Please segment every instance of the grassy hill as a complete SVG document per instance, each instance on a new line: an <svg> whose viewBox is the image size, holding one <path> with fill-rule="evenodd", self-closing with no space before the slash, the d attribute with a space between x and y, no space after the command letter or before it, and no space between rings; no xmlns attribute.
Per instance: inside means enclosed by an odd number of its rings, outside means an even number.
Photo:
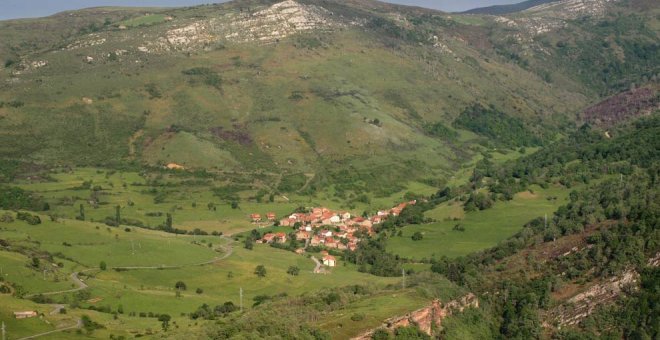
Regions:
<svg viewBox="0 0 660 340"><path fill-rule="evenodd" d="M462 12L462 13L467 14L478 14L497 15L501 15L513 13L523 11L536 6L542 5L547 3L551 3L560 0L529 0L514 4L504 5L499 5L484 7L477 8Z"/></svg>
<svg viewBox="0 0 660 340"><path fill-rule="evenodd" d="M647 282L647 262L658 251L657 222L658 96L660 9L654 1L556 1L505 15L453 14L364 0L242 0L221 4L182 8L95 8L42 18L0 22L0 165L0 318L8 324L11 339L54 330L52 337L267 338L347 338L378 327L389 317L403 315L439 299L443 305L472 291L482 306L444 320L435 335L459 338L521 337L587 335L612 325L612 336L652 331L621 318L608 324L608 307L635 312L619 301L651 301L654 293L643 283L640 295L619 295L584 324L567 326L559 322L581 306L567 303L576 293L598 288L632 268ZM353 252L333 250L340 264L325 275L312 273L321 248L301 256L288 249L245 241L255 232L294 232L294 228L250 221L250 214L273 212L280 218L300 209L321 206L367 216L414 199L418 202L380 224ZM20 309L39 311L41 318L15 320L10 312ZM258 265L265 266L266 276L255 274Z"/></svg>
<svg viewBox="0 0 660 340"><path fill-rule="evenodd" d="M451 123L473 104L492 106L507 118L505 124L521 124L539 135L542 128L559 133L574 121L578 112L597 99L599 92L610 91L657 72L657 35L653 13L634 13L634 4L610 4L607 11L580 22L562 19L562 27L528 37L529 30L546 19L543 13L524 14L517 29L490 17L452 16L429 10L363 2L240 2L180 9L93 9L45 18L2 22L0 33L12 39L3 39L0 59L5 59L0 110L0 155L5 158L27 160L46 165L161 165L172 161L188 168L224 171L307 173L323 184L341 169L383 167L391 170L395 181L403 168L417 178L429 173L446 178L488 143L499 144L489 134L468 140L431 132L430 126L444 126L451 131L465 127ZM616 46L585 44L597 34L605 38L631 19L638 23L632 30L616 36ZM584 70L576 74L572 58L601 57L600 62L579 66ZM622 60L608 79L600 80L601 67L611 61ZM275 20L273 14L290 7L297 14ZM622 14L608 26L610 9ZM521 33L526 39L514 43L510 37ZM283 29L292 22L301 21L297 29ZM71 17L80 18L75 25L67 25ZM569 34L576 42L562 43ZM31 27L48 27L47 33ZM240 33L254 28L252 36Z"/></svg>

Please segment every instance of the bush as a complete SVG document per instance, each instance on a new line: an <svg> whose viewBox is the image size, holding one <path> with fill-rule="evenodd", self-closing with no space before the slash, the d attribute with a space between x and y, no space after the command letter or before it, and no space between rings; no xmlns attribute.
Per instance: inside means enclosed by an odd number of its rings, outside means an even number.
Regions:
<svg viewBox="0 0 660 340"><path fill-rule="evenodd" d="M351 316L351 320L354 321L361 321L365 319L365 314L361 313L356 313Z"/></svg>
<svg viewBox="0 0 660 340"><path fill-rule="evenodd" d="M263 265L258 265L255 269L254 274L260 277L265 277L267 272L265 266Z"/></svg>
<svg viewBox="0 0 660 340"><path fill-rule="evenodd" d="M287 274L294 276L298 276L300 271L299 267L295 266L290 266L287 271Z"/></svg>
<svg viewBox="0 0 660 340"><path fill-rule="evenodd" d="M412 240L415 241L419 241L423 239L423 235L422 233L418 231L419 232L415 232L412 236Z"/></svg>
<svg viewBox="0 0 660 340"><path fill-rule="evenodd" d="M18 220L22 220L26 222L31 225L36 225L41 224L41 220L39 216L30 214L31 213L23 212L18 212L17 214L17 218Z"/></svg>

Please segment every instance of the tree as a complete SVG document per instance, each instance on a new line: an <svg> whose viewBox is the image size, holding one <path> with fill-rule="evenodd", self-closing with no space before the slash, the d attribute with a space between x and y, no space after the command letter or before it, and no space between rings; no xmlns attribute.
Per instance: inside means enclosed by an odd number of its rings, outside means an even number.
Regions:
<svg viewBox="0 0 660 340"><path fill-rule="evenodd" d="M295 266L290 266L287 271L287 274L294 276L298 276L300 271L299 267Z"/></svg>
<svg viewBox="0 0 660 340"><path fill-rule="evenodd" d="M161 325L163 330L166 332L169 326L169 321L171 320L171 316L167 314L161 314L158 318L158 322L159 320L162 324Z"/></svg>
<svg viewBox="0 0 660 340"><path fill-rule="evenodd" d="M173 221L171 213L167 213L166 218L165 226L167 230L171 230L172 229L172 225Z"/></svg>
<svg viewBox="0 0 660 340"><path fill-rule="evenodd" d="M374 340L387 340L391 338L389 333L386 330L382 329L378 329L373 333L372 338Z"/></svg>
<svg viewBox="0 0 660 340"><path fill-rule="evenodd" d="M184 290L184 292L187 288L186 284L182 281L177 281L175 284L175 289L177 289L179 291Z"/></svg>
<svg viewBox="0 0 660 340"><path fill-rule="evenodd" d="M404 339L408 340L415 339L430 339L431 337L420 330L416 327L412 326L405 327L401 327L396 329L394 339Z"/></svg>
<svg viewBox="0 0 660 340"><path fill-rule="evenodd" d="M244 248L250 250L254 249L253 248L254 241L253 240L251 237L246 237L244 244Z"/></svg>
<svg viewBox="0 0 660 340"><path fill-rule="evenodd" d="M419 241L423 239L423 234L420 232L419 231L415 232L412 236L412 240L415 241Z"/></svg>
<svg viewBox="0 0 660 340"><path fill-rule="evenodd" d="M107 269L107 265L105 261L101 261L99 265L100 270L105 271Z"/></svg>
<svg viewBox="0 0 660 340"><path fill-rule="evenodd" d="M85 212L84 205L82 204L80 204L79 209L79 217L78 215L77 219L83 221L85 220Z"/></svg>
<svg viewBox="0 0 660 340"><path fill-rule="evenodd" d="M32 260L32 266L35 268L39 268L40 266L40 259L36 257L33 257Z"/></svg>
<svg viewBox="0 0 660 340"><path fill-rule="evenodd" d="M121 208L118 204L115 209L116 210L115 215L115 225L118 226L120 225L121 221Z"/></svg>
<svg viewBox="0 0 660 340"><path fill-rule="evenodd" d="M231 208L234 209L238 209L239 207L239 205L237 201L232 201L231 204Z"/></svg>
<svg viewBox="0 0 660 340"><path fill-rule="evenodd" d="M265 277L267 272L265 266L263 265L258 265L255 269L254 274L260 277Z"/></svg>

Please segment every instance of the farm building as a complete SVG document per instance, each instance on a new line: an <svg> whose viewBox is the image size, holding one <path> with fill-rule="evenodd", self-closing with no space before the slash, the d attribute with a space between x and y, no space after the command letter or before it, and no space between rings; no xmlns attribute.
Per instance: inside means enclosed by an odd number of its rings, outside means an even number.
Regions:
<svg viewBox="0 0 660 340"><path fill-rule="evenodd" d="M22 311L20 312L14 312L14 315L16 319L22 319L36 317L38 316L38 313L35 311Z"/></svg>
<svg viewBox="0 0 660 340"><path fill-rule="evenodd" d="M336 260L334 256L330 255L325 255L323 258L323 264L329 267L335 267L336 265Z"/></svg>
<svg viewBox="0 0 660 340"><path fill-rule="evenodd" d="M253 223L254 222L260 222L261 220L261 215L259 214L251 214L250 217Z"/></svg>

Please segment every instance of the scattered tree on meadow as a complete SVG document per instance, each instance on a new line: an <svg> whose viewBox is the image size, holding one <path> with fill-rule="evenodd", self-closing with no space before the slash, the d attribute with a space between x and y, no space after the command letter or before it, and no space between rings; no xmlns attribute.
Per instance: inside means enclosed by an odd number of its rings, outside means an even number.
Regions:
<svg viewBox="0 0 660 340"><path fill-rule="evenodd" d="M253 240L251 237L246 237L244 244L244 248L250 250L254 249L253 248L254 241Z"/></svg>
<svg viewBox="0 0 660 340"><path fill-rule="evenodd" d="M161 323L161 326L164 331L167 331L169 326L169 321L171 320L171 316L167 314L162 314L158 317L158 321L162 322Z"/></svg>
<svg viewBox="0 0 660 340"><path fill-rule="evenodd" d="M299 267L295 266L290 266L287 271L287 274L294 276L298 276L300 271Z"/></svg>
<svg viewBox="0 0 660 340"><path fill-rule="evenodd" d="M187 288L186 284L182 281L177 281L175 284L175 288L177 291L186 290Z"/></svg>
<svg viewBox="0 0 660 340"><path fill-rule="evenodd" d="M260 277L265 277L267 272L265 266L263 265L258 265L255 269L254 274Z"/></svg>
<svg viewBox="0 0 660 340"><path fill-rule="evenodd" d="M121 221L121 208L118 204L115 209L116 210L115 215L115 225L118 226L120 225Z"/></svg>
<svg viewBox="0 0 660 340"><path fill-rule="evenodd" d="M79 209L79 215L77 217L78 220L84 221L85 219L85 212L84 205L82 204L80 204Z"/></svg>
<svg viewBox="0 0 660 340"><path fill-rule="evenodd" d="M101 261L99 265L100 270L105 271L107 269L107 265L105 261Z"/></svg>

